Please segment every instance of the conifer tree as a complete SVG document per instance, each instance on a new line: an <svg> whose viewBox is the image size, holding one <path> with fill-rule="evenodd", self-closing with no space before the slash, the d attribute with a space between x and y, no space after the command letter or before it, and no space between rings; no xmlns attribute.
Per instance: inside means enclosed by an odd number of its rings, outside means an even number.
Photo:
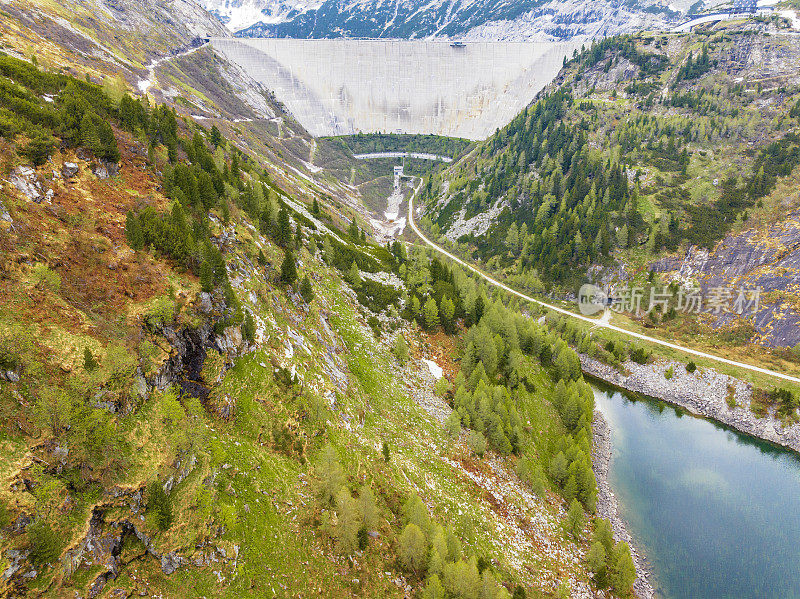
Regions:
<svg viewBox="0 0 800 599"><path fill-rule="evenodd" d="M210 293L214 288L214 278L213 269L209 262L203 259L200 266L200 282L202 291Z"/></svg>
<svg viewBox="0 0 800 599"><path fill-rule="evenodd" d="M600 572L605 567L606 561L606 557L605 550L602 543L598 541L592 542L592 544L587 554L587 564L592 572L596 574Z"/></svg>
<svg viewBox="0 0 800 599"><path fill-rule="evenodd" d="M585 526L585 517L583 508L579 502L575 499L572 500L564 522L564 528L566 532L576 540L580 538Z"/></svg>
<svg viewBox="0 0 800 599"><path fill-rule="evenodd" d="M296 233L294 243L296 250L298 251L302 248L303 242L303 238L302 227L298 224L296 228Z"/></svg>
<svg viewBox="0 0 800 599"><path fill-rule="evenodd" d="M216 125L213 125L210 134L210 140L212 144L215 148L219 147L222 143L224 139L219 129Z"/></svg>
<svg viewBox="0 0 800 599"><path fill-rule="evenodd" d="M361 281L361 277L360 272L357 265L355 261L353 261L349 270L346 275L346 280L354 287L360 286Z"/></svg>
<svg viewBox="0 0 800 599"><path fill-rule="evenodd" d="M326 235L323 242L323 258L326 263L330 264L334 261L335 257L334 249L331 241L329 236Z"/></svg>
<svg viewBox="0 0 800 599"><path fill-rule="evenodd" d="M621 542L616 544L609 558L609 567L608 578L611 587L618 596L624 596L628 594L636 578L636 572L635 567L628 544L624 542Z"/></svg>
<svg viewBox="0 0 800 599"><path fill-rule="evenodd" d="M441 300L440 313L440 317L442 325L446 332L452 333L454 329L454 325L455 305L452 300L446 296Z"/></svg>
<svg viewBox="0 0 800 599"><path fill-rule="evenodd" d="M409 360L409 350L405 340L402 334L398 334L393 350L394 355L403 366Z"/></svg>
<svg viewBox="0 0 800 599"><path fill-rule="evenodd" d="M300 289L300 293L303 298L307 303L311 303L314 297L314 294L312 286L308 277L308 275L305 275L301 283Z"/></svg>
<svg viewBox="0 0 800 599"><path fill-rule="evenodd" d="M284 205L281 205L278 215L277 222L277 227L275 235L275 239L277 244L285 248L289 246L292 238L292 231L288 211Z"/></svg>
<svg viewBox="0 0 800 599"><path fill-rule="evenodd" d="M358 241L360 237L359 232L359 228L356 221L355 216L351 222L348 229L348 235L353 241Z"/></svg>
<svg viewBox="0 0 800 599"><path fill-rule="evenodd" d="M128 244L133 250L137 251L143 249L144 245L144 238L139 218L131 211L127 212L125 230Z"/></svg>
<svg viewBox="0 0 800 599"><path fill-rule="evenodd" d="M82 145L96 155L100 154L101 145L97 129L95 126L94 121L90 112L85 112L80 123L80 137Z"/></svg>
<svg viewBox="0 0 800 599"><path fill-rule="evenodd" d="M336 495L337 523L335 531L335 535L339 551L346 555L352 554L358 547L358 534L362 518L360 512L358 503L353 498L349 490L345 488L341 488Z"/></svg>
<svg viewBox="0 0 800 599"><path fill-rule="evenodd" d="M382 455L384 459L384 462L388 463L390 460L390 451L388 443L389 442L383 441L382 446Z"/></svg>
<svg viewBox="0 0 800 599"><path fill-rule="evenodd" d="M217 205L219 198L210 175L204 171L200 171L199 175L197 175L197 184L198 196L204 210L208 210Z"/></svg>
<svg viewBox="0 0 800 599"><path fill-rule="evenodd" d="M424 308L424 317L426 328L431 330L438 324L439 320L438 308L434 298L430 297L426 302Z"/></svg>
<svg viewBox="0 0 800 599"><path fill-rule="evenodd" d="M328 444L322 451L314 469L314 488L323 505L331 505L334 499L344 484L345 478L342 468L335 450Z"/></svg>
<svg viewBox="0 0 800 599"><path fill-rule="evenodd" d="M281 268L281 280L285 283L291 285L297 280L297 270L294 256L291 250L286 250L284 259Z"/></svg>
<svg viewBox="0 0 800 599"><path fill-rule="evenodd" d="M358 503L359 505L359 511L361 518L361 528L367 530L374 530L378 525L378 511L375 496L370 487L366 485L362 485L359 491Z"/></svg>
<svg viewBox="0 0 800 599"><path fill-rule="evenodd" d="M409 570L417 574L421 574L425 566L425 560L427 548L427 543L424 532L413 522L406 525L398 540L399 544L399 552L402 564Z"/></svg>
<svg viewBox="0 0 800 599"><path fill-rule="evenodd" d="M120 160L120 154L116 140L111 125L106 121L101 120L96 128L99 145L99 157L108 161L115 163Z"/></svg>
<svg viewBox="0 0 800 599"><path fill-rule="evenodd" d="M19 154L27 159L35 166L40 166L47 162L56 146L56 140L48 133L44 131L35 134L33 137L23 148L19 150Z"/></svg>
<svg viewBox="0 0 800 599"><path fill-rule="evenodd" d="M446 599L446 593L438 574L432 574L427 580L425 587L423 590L421 595L422 599Z"/></svg>

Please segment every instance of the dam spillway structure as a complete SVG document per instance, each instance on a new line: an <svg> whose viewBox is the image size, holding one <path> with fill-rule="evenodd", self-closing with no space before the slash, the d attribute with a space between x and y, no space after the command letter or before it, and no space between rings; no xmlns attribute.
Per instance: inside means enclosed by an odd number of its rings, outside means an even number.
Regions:
<svg viewBox="0 0 800 599"><path fill-rule="evenodd" d="M456 46L448 41L255 38L213 38L211 42L215 50L242 68L255 80L266 87L311 134L318 137L362 133L390 133L433 134L479 140L486 138L512 120L560 71L564 59L580 48L580 42L467 42Z"/></svg>

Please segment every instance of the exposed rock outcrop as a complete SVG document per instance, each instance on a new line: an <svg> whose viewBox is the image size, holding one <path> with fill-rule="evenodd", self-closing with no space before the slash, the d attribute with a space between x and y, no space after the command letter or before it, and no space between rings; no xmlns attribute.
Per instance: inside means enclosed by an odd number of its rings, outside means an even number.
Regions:
<svg viewBox="0 0 800 599"><path fill-rule="evenodd" d="M13 228L13 220L8 210L1 200L0 203L0 230L7 230Z"/></svg>
<svg viewBox="0 0 800 599"><path fill-rule="evenodd" d="M120 171L119 164L114 162L102 160L92 165L92 171L98 179L104 180L118 176Z"/></svg>
<svg viewBox="0 0 800 599"><path fill-rule="evenodd" d="M78 163L69 162L65 162L62 168L61 174L64 179L69 179L75 177L78 173L80 169Z"/></svg>
<svg viewBox="0 0 800 599"><path fill-rule="evenodd" d="M736 235L729 235L710 252L701 248L691 247L684 257L676 256L664 258L653 263L649 268L654 271L668 274L670 279L686 283L692 282L700 285L706 297L710 289L720 287L736 289L761 289L760 303L754 321L759 341L768 346L793 346L800 342L800 316L795 299L800 288L800 211L794 211L784 220L774 225L764 232L748 230ZM719 327L736 322L738 315L724 312L714 318L714 324ZM779 296L785 292L792 301L787 301ZM772 291L773 298L764 297Z"/></svg>
<svg viewBox="0 0 800 599"><path fill-rule="evenodd" d="M29 200L37 203L50 202L54 194L53 189L45 189L38 177L34 169L26 166L19 166L13 172L9 181L21 194Z"/></svg>
<svg viewBox="0 0 800 599"><path fill-rule="evenodd" d="M171 575L179 568L188 563L187 559L174 552L159 552L148 535L144 532L133 518L125 517L118 520L106 520L112 505L102 505L93 509L87 533L79 543L67 551L63 561L66 574L69 575L83 565L99 566L102 570L90 586L88 597L95 597L101 594L107 583L117 577L122 566L133 560L149 555L158 561L164 574ZM129 506L132 516L141 511L142 489L117 494ZM121 554L124 545L131 536L139 540L144 549L139 553L128 553L124 561Z"/></svg>

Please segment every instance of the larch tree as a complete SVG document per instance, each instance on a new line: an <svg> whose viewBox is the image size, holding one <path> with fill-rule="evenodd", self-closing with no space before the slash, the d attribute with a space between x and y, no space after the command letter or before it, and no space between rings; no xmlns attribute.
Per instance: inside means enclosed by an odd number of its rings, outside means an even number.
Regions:
<svg viewBox="0 0 800 599"><path fill-rule="evenodd" d="M409 570L417 574L421 574L424 570L426 562L427 542L424 532L417 525L412 522L405 527L398 540L399 544L399 552L402 564Z"/></svg>
<svg viewBox="0 0 800 599"><path fill-rule="evenodd" d="M427 329L431 330L436 327L439 321L439 311L435 299L431 297L425 302L424 309L424 320Z"/></svg>
<svg viewBox="0 0 800 599"><path fill-rule="evenodd" d="M337 494L344 484L345 480L345 476L334 448L329 445L323 449L314 469L314 485L316 493L323 505L331 505Z"/></svg>
<svg viewBox="0 0 800 599"><path fill-rule="evenodd" d="M636 578L636 572L635 567L628 544L624 542L620 542L615 545L609 560L609 570L608 574L610 586L618 596L624 596L628 594Z"/></svg>
<svg viewBox="0 0 800 599"><path fill-rule="evenodd" d="M393 353L400 363L403 365L408 361L409 357L409 349L407 344L402 334L398 334L393 350Z"/></svg>
<svg viewBox="0 0 800 599"><path fill-rule="evenodd" d="M336 500L337 522L334 533L339 551L346 555L352 554L358 547L358 533L361 526L362 517L359 504L352 496L349 490L345 488L341 488L336 495L335 500Z"/></svg>
<svg viewBox="0 0 800 599"><path fill-rule="evenodd" d="M585 515L582 505L574 498L571 503L563 525L565 530L573 539L578 540L582 535L585 525Z"/></svg>

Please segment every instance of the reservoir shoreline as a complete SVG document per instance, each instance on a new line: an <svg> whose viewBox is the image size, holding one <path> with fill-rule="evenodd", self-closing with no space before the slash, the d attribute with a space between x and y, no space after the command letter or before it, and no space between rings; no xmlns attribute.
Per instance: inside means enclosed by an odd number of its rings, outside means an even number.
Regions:
<svg viewBox="0 0 800 599"><path fill-rule="evenodd" d="M621 390L646 396L683 408L692 414L724 424L740 432L791 450L800 454L800 423L785 427L770 416L759 419L750 409L753 387L741 380L719 373L712 369L688 373L684 363L666 360L651 364L642 365L629 361L623 365L626 373L583 354L579 354L583 374ZM731 408L726 401L729 393L736 400L736 407ZM664 374L671 368L673 373L669 380Z"/></svg>
<svg viewBox="0 0 800 599"><path fill-rule="evenodd" d="M620 514L616 497L612 491L608 479L612 452L610 427L600 411L595 410L592 426L593 437L592 452L592 465L595 475L598 489L597 506L597 515L610 521L614 540L628 543L636 570L637 576L633 586L635 596L639 599L655 599L655 590L651 582L652 570L641 547L636 542L630 533L627 524Z"/></svg>
<svg viewBox="0 0 800 599"><path fill-rule="evenodd" d="M642 365L628 361L624 366L626 373L583 354L579 354L583 373L589 383L594 381L618 390L656 399L685 410L693 415L728 426L740 432L800 454L800 425L785 427L770 417L759 419L749 410L753 387L745 382L709 369L703 372L686 373L685 364L674 361L660 361L656 364ZM652 599L656 598L654 573L641 544L636 542L619 510L618 500L612 490L608 478L612 456L611 429L605 417L596 409L592 426L593 437L592 462L598 489L597 514L610 521L615 540L628 542L637 573L633 591L639 599ZM727 402L727 394L732 394L738 405L732 409ZM669 380L663 375L670 367L674 372Z"/></svg>

